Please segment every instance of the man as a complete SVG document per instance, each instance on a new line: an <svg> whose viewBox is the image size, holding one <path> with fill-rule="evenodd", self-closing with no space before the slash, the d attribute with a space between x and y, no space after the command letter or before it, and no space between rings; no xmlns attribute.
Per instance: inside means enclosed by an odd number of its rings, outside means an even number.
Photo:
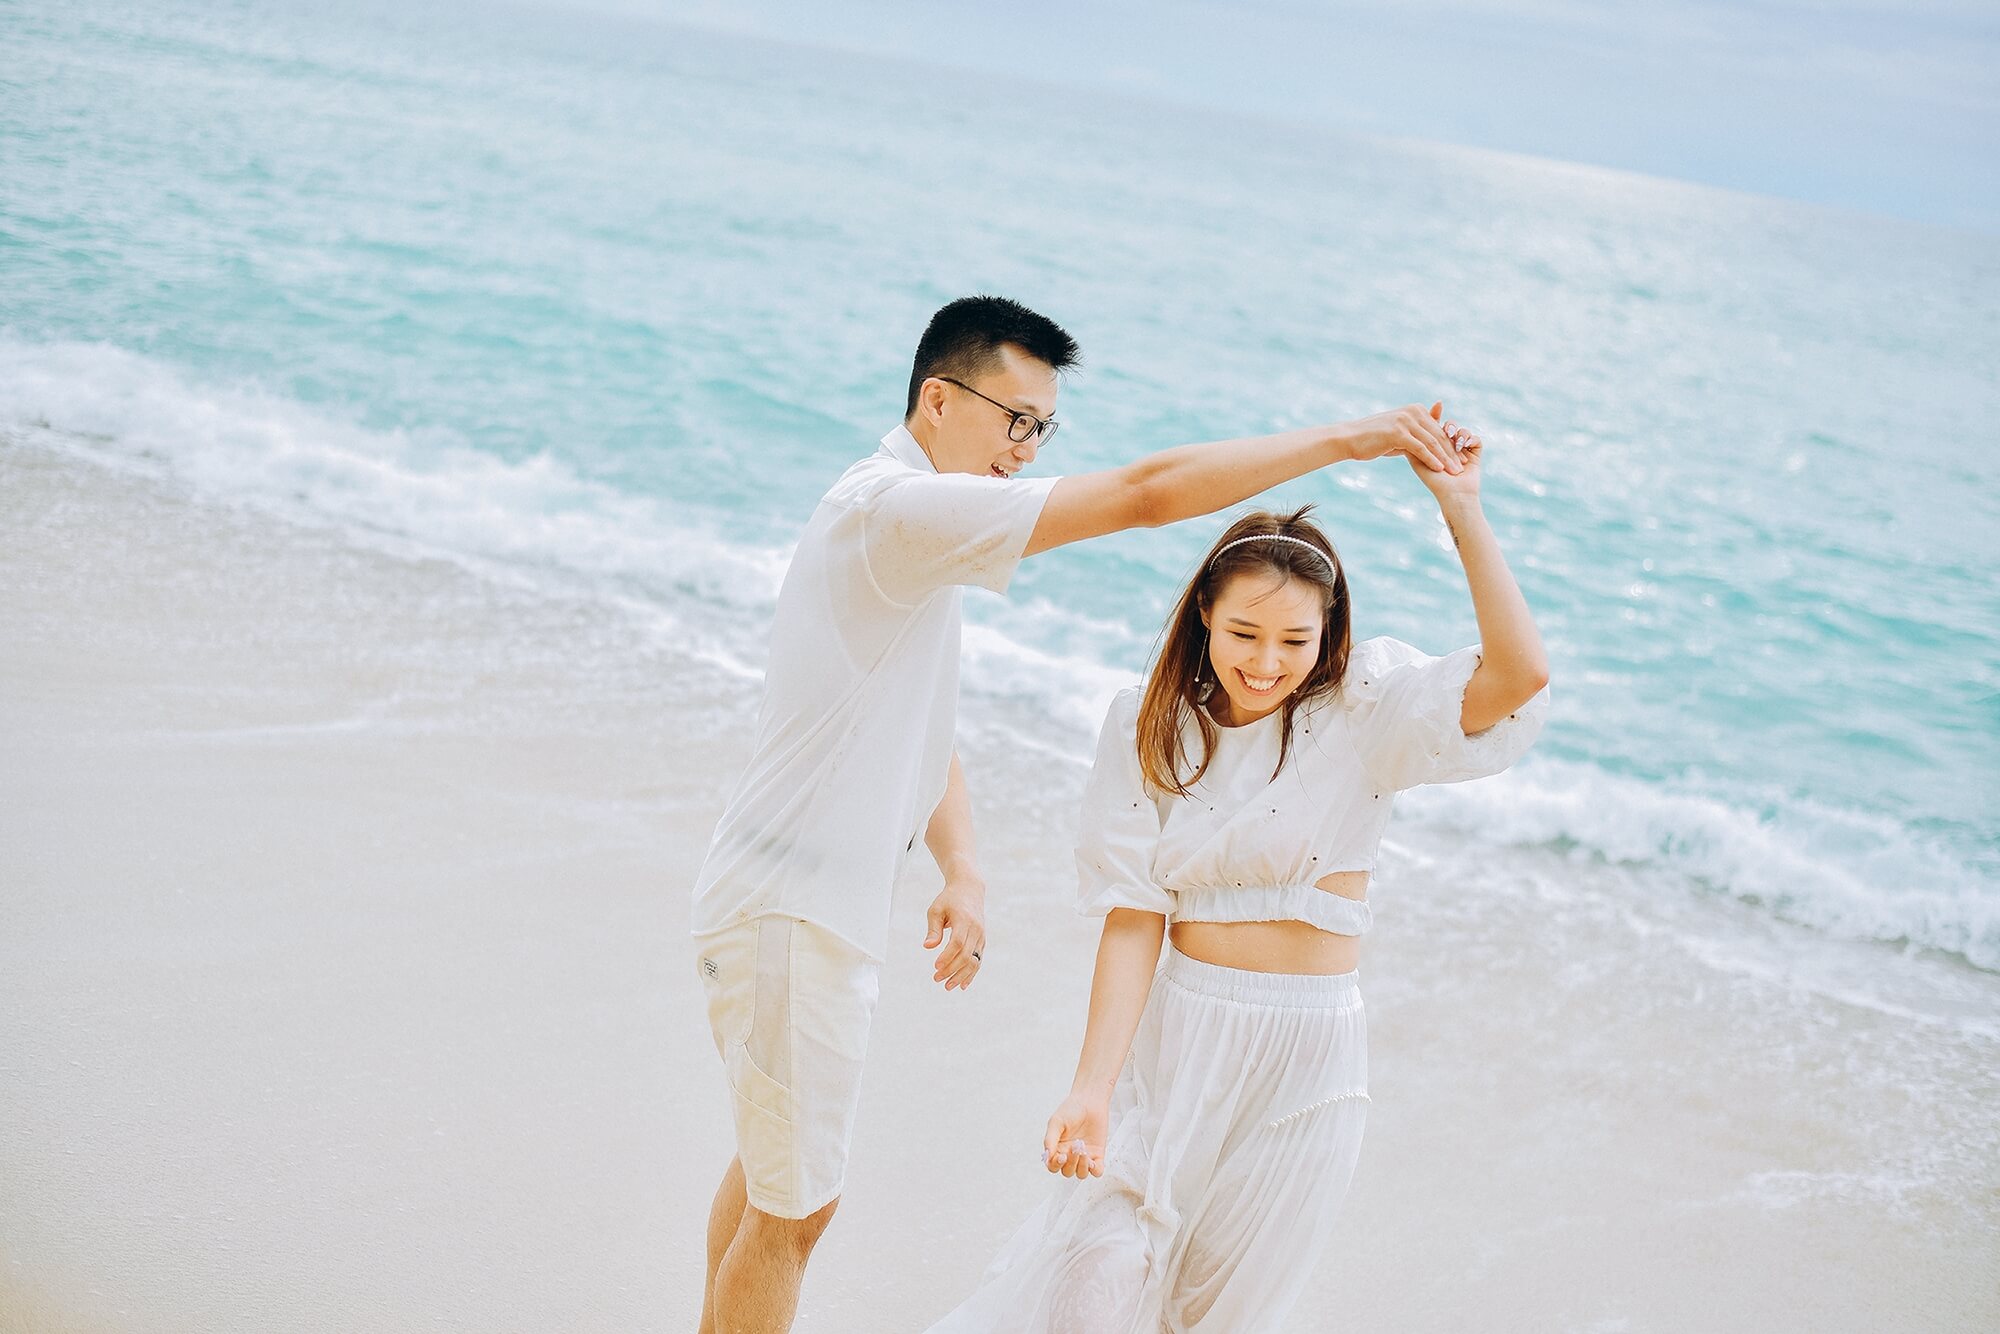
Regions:
<svg viewBox="0 0 2000 1334"><path fill-rule="evenodd" d="M833 484L808 522L778 597L764 699L750 762L726 805L696 884L693 923L711 1026L727 1075L738 1146L711 1208L702 1334L762 1334L790 1329L807 1258L838 1205L897 872L921 833L945 880L928 912L927 949L941 946L933 974L947 991L971 985L983 963L985 887L974 865L969 794L954 748L962 585L1004 592L1021 558L1087 538L1209 514L1330 463L1402 452L1433 468L1460 469L1433 411L1411 407L1332 427L1179 447L1107 471L1065 478L1018 478L1053 431L1059 373L1076 362L1076 344L1058 325L1012 301L984 296L956 300L935 313L917 348L903 422Z"/></svg>

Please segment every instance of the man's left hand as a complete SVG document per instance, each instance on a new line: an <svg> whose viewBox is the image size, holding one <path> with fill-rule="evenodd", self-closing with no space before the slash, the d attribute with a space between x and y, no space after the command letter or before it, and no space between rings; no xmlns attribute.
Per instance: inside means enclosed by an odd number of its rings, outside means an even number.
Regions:
<svg viewBox="0 0 2000 1334"><path fill-rule="evenodd" d="M968 988L980 969L986 942L984 913L985 885L975 877L966 876L948 881L929 907L927 914L928 933L924 943L925 949L934 949L950 938L935 960L934 980L942 982L946 990Z"/></svg>

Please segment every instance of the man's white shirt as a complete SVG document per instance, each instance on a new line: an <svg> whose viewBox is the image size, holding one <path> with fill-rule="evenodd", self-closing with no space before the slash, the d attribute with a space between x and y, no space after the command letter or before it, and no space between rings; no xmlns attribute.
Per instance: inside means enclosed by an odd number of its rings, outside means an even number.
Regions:
<svg viewBox="0 0 2000 1334"><path fill-rule="evenodd" d="M823 925L878 960L885 955L892 890L904 858L913 854L946 787L954 742L963 584L1005 592L1056 479L939 474L909 431L900 425L884 437L877 452L851 466L824 495L801 538L778 597L761 711L750 761L727 801L695 885L691 927L698 937L765 914L782 914Z"/></svg>

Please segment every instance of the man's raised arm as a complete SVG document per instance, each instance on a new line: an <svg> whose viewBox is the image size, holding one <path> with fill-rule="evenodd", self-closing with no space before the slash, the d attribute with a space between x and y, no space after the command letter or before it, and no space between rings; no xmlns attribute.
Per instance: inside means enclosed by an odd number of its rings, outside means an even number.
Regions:
<svg viewBox="0 0 2000 1334"><path fill-rule="evenodd" d="M1227 508L1282 483L1337 462L1378 458L1391 453L1407 454L1419 464L1449 473L1460 471L1455 449L1440 428L1441 404L1427 409L1413 405L1350 422L1257 437L1185 445L1157 452L1115 469L1060 478L1052 489L1023 554L1032 555L1067 544L1136 527L1157 527Z"/></svg>

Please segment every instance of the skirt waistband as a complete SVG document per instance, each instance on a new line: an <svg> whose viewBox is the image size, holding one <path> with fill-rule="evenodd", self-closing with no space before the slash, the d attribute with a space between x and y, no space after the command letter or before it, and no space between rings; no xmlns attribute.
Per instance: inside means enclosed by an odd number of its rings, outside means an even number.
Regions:
<svg viewBox="0 0 2000 1334"><path fill-rule="evenodd" d="M1169 942L1162 971L1167 980L1196 994L1245 1003L1296 1008L1340 1008L1360 1004L1358 971L1327 975L1272 973L1234 968L1200 961L1182 953Z"/></svg>

